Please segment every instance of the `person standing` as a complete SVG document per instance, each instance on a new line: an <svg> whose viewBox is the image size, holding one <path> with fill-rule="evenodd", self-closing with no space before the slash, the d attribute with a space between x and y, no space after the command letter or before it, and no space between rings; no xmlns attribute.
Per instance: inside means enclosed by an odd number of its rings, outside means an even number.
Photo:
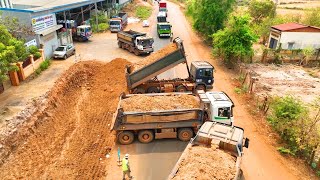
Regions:
<svg viewBox="0 0 320 180"><path fill-rule="evenodd" d="M125 154L125 156L122 160L122 166L123 176L123 180L127 179L125 177L126 174L129 178L130 179L131 179L134 177L130 175L131 170L129 164L129 159L128 161L129 155L130 154Z"/></svg>

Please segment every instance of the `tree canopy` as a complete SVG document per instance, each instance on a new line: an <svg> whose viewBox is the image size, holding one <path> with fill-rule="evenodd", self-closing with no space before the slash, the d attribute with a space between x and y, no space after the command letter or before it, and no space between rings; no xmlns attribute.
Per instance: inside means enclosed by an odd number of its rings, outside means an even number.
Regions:
<svg viewBox="0 0 320 180"><path fill-rule="evenodd" d="M260 23L266 18L271 18L275 17L276 13L276 7L275 3L271 0L251 0L249 4L248 10L255 23Z"/></svg>
<svg viewBox="0 0 320 180"><path fill-rule="evenodd" d="M236 61L241 60L245 57L251 56L253 53L252 44L257 41L257 37L250 27L250 15L245 15L235 16L233 15L229 17L227 26L223 30L219 30L217 33L213 34L213 45L214 51L218 53L228 63L232 63Z"/></svg>
<svg viewBox="0 0 320 180"><path fill-rule="evenodd" d="M224 24L229 15L232 11L235 4L235 0L222 0L224 1L218 0L190 0L187 2L188 6L188 12L192 17L194 21L193 25L195 29L203 34L208 38L211 38L211 35L219 30L224 28Z"/></svg>

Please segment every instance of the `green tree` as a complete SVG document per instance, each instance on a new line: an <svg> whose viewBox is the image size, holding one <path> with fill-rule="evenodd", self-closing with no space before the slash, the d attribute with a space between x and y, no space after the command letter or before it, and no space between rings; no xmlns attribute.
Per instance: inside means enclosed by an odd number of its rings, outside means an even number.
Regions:
<svg viewBox="0 0 320 180"><path fill-rule="evenodd" d="M11 64L19 61L23 61L28 55L27 51L22 41L18 40L11 35L5 26L0 24L0 82L3 82L3 80L7 79L7 73L12 70L16 70L17 66Z"/></svg>
<svg viewBox="0 0 320 180"><path fill-rule="evenodd" d="M246 15L240 16L229 16L227 27L223 30L219 30L217 33L213 34L213 45L214 51L219 55L229 64L233 64L239 60L243 60L244 58L252 55L253 51L252 47L253 43L257 41L257 37L250 27L250 16Z"/></svg>
<svg viewBox="0 0 320 180"><path fill-rule="evenodd" d="M222 0L224 1L218 0L190 0L187 2L188 8L188 13L192 16L194 24L193 25L196 30L200 32L206 36L206 38L211 38L211 35L219 30L224 28L224 24L229 15L232 11L235 4L235 0Z"/></svg>
<svg viewBox="0 0 320 180"><path fill-rule="evenodd" d="M271 0L251 0L249 4L248 10L255 23L260 23L266 18L271 18L275 17L276 13L276 7L275 3Z"/></svg>

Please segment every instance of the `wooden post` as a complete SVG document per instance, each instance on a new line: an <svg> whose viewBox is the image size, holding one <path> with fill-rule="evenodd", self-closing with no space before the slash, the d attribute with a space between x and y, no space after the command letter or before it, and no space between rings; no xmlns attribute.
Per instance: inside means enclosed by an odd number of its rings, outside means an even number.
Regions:
<svg viewBox="0 0 320 180"><path fill-rule="evenodd" d="M18 66L19 70L17 73L18 73L19 80L22 81L26 79L24 72L24 70L22 66L22 62L18 62L16 65Z"/></svg>
<svg viewBox="0 0 320 180"><path fill-rule="evenodd" d="M98 11L97 7L97 3L95 1L95 13L96 19L95 17L96 20L96 24L97 30L99 33L98 20L98 16L97 11Z"/></svg>
<svg viewBox="0 0 320 180"><path fill-rule="evenodd" d="M10 71L9 74L10 80L12 85L15 86L19 86L19 79L16 71Z"/></svg>
<svg viewBox="0 0 320 180"><path fill-rule="evenodd" d="M83 23L84 21L84 16L83 11L83 7L81 7L82 20Z"/></svg>

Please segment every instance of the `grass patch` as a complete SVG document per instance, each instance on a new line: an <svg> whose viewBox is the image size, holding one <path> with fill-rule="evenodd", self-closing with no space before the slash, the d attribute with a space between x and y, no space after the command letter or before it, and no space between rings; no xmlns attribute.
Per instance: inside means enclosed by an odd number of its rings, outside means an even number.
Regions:
<svg viewBox="0 0 320 180"><path fill-rule="evenodd" d="M41 63L39 68L37 69L36 69L35 73L36 75L40 75L42 71L47 70L45 69L49 69L48 68L51 64L51 60L49 59L47 59Z"/></svg>
<svg viewBox="0 0 320 180"><path fill-rule="evenodd" d="M151 16L152 12L152 8L151 7L143 6L138 6L136 9L135 14L137 17L143 20L147 19Z"/></svg>

